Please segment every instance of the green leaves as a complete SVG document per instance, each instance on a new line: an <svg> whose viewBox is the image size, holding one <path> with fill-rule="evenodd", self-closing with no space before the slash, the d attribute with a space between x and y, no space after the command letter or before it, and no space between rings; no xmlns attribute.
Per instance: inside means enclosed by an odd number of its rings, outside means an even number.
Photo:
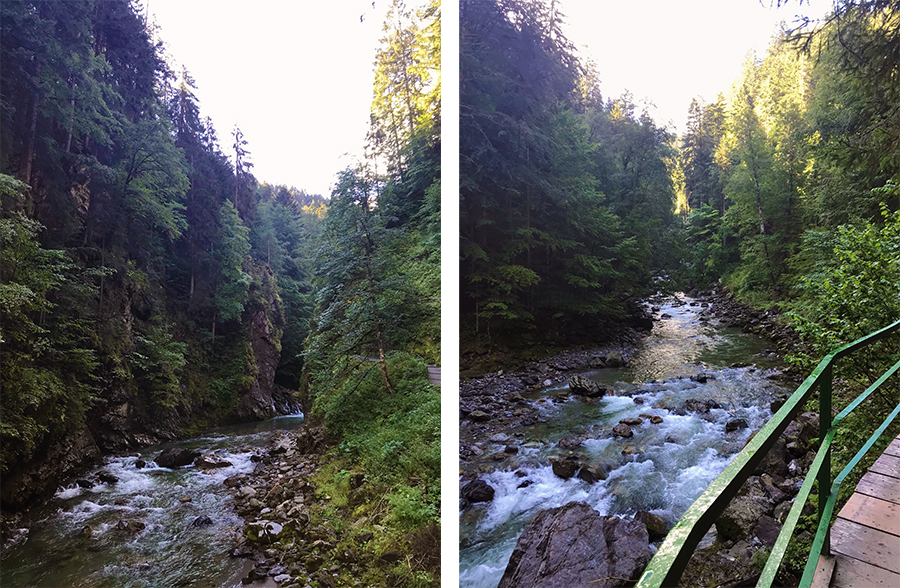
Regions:
<svg viewBox="0 0 900 588"><path fill-rule="evenodd" d="M229 201L225 201L220 208L219 213L216 247L216 256L220 264L221 278L216 286L215 303L219 319L226 321L239 320L249 297L249 288L252 281L250 275L243 270L244 261L251 248L248 238L249 229L244 226L233 204Z"/></svg>

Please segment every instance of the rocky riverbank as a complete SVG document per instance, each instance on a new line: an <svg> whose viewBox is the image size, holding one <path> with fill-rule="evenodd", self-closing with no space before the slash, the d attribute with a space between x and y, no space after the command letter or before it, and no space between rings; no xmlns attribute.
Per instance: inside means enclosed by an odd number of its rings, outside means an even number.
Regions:
<svg viewBox="0 0 900 588"><path fill-rule="evenodd" d="M574 396L590 406L608 391L589 380L579 379L578 372L601 370L631 361L637 339L630 345L574 351L509 372L494 372L461 384L460 415L464 440L460 446L460 459L469 464L461 482L461 506L465 518L476 511L469 505L493 501L494 489L474 472L487 473L497 468L491 462L507 463L520 447L529 448L527 433L507 434L508 429L545 422L534 400L525 398L530 391L569 382L543 401L564 403ZM683 585L743 585L757 577L815 454L812 441L818 434L818 416L807 412L791 424L716 524L685 573ZM571 517L568 506L541 511L521 534L503 578L504 586L519 586L523 577L536 587L571 585L573 570L585 569L585 575L577 581L629 586L647 563L639 558L629 568L601 574L598 562L615 562L618 541L638 542L648 549L662 541L672 523L644 510L633 517L605 517L595 512ZM688 293L684 299L648 301L655 320L671 319L658 306L675 307L690 305L700 322L732 326L773 339L777 347L760 353L768 360L780 358L799 344L799 337L773 312L756 311L738 302L720 287L713 291ZM705 421L718 406L715 400L673 400L666 403L647 404L639 418L626 418L614 427L590 431L588 442L614 437L622 446L622 455L641 450L641 435L652 435L654 423L664 422L657 408L674 415L695 414ZM580 459L576 449L587 440L576 434L559 440L560 457L550 457L553 477L565 479L577 477L591 485L608 477L610 468ZM616 391L618 395L631 396L636 404L641 404L658 389L704 385L715 377L700 366L688 385L678 383L679 378ZM579 544L577 561L569 561L566 549L552 549L553 545L567 543L565 537L584 537L587 528L629 529L625 539L604 530L605 539ZM733 418L725 426L726 435L737 435L749 425L742 418ZM789 391L794 386L794 375L773 374L772 385L779 379ZM520 489L533 482L527 470L514 472L521 480ZM728 453L738 451L746 440L729 444ZM490 454L498 444L506 447L499 455ZM771 408L776 411L783 399L778 397ZM542 570L537 578L531 568ZM628 552L646 552L630 548Z"/></svg>
<svg viewBox="0 0 900 588"><path fill-rule="evenodd" d="M440 570L440 529L435 525L404 535L392 530L389 521L385 520L384 489L375 487L363 472L346 470L326 452L332 442L320 429L302 429L277 436L270 449L253 457L257 464L252 473L226 479L224 483L232 494L235 511L245 520L244 539L234 549L233 556L245 558L247 572L242 581L247 586L293 588L310 586L329 587L372 585L407 585L410 578L426 579L430 576L438 585Z"/></svg>

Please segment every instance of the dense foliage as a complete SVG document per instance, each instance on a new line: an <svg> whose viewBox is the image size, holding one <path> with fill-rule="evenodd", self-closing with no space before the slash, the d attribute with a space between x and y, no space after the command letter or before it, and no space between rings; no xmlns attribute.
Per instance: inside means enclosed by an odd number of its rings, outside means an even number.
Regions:
<svg viewBox="0 0 900 588"><path fill-rule="evenodd" d="M152 43L142 18L128 0L54 2L19 0L0 5L0 76L2 95L0 147L2 252L0 283L2 323L2 466L4 473L41 456L48 447L86 429L105 450L132 444L137 437L163 439L218 421L265 416L239 405L243 396L259 385L259 366L268 360L250 342L250 330L264 328L275 355L277 382L296 389L302 367L301 350L312 311L311 263L324 200L289 188L259 184L248 171L246 143L237 142L236 168L220 147L210 121L201 117L194 81L185 68L176 75L162 57L162 43Z"/></svg>
<svg viewBox="0 0 900 588"><path fill-rule="evenodd" d="M720 280L747 303L783 310L804 340L789 357L805 371L811 370L826 353L900 319L900 112L900 44L900 8L895 1L837 1L830 15L775 38L764 57L748 56L739 79L713 103L693 102L681 145L680 162L686 218L685 237L688 253L680 273L687 283L703 287ZM839 361L835 373L834 406L841 410L900 357L897 338L889 338ZM900 398L895 377L841 423L831 465L836 476ZM781 580L790 583L805 562L809 544L795 538ZM866 467L858 467L842 487L849 493ZM876 449L882 448L898 433L897 424L887 430Z"/></svg>
<svg viewBox="0 0 900 588"><path fill-rule="evenodd" d="M330 475L328 470L319 477L334 497L347 495L348 471L363 472L371 502L353 511L343 507L331 514L346 525L363 515L388 527L375 530L376 542L388 550L393 542L411 543L412 561L395 565L388 580L374 568L368 581L375 585L431 585L439 583L440 465L440 391L429 382L426 364L440 365L440 11L437 1L415 10L407 10L401 1L391 4L376 64L370 131L364 160L341 173L327 206L316 263L316 302L305 352L303 393L305 412L339 439Z"/></svg>
<svg viewBox="0 0 900 588"><path fill-rule="evenodd" d="M896 320L900 302L894 270L898 259L892 219L900 206L900 125L897 42L900 11L894 2L838 2L829 17L774 39L765 57L749 56L739 80L713 104L692 103L680 158L688 207L686 239L689 250L684 276L696 285L706 285L720 278L745 300L764 305L776 303L793 313L815 356Z"/></svg>
<svg viewBox="0 0 900 588"><path fill-rule="evenodd" d="M648 292L655 274L665 269L672 246L674 189L669 173L672 137L634 104L630 95L607 101L600 96L595 75L578 60L561 30L562 18L553 4L525 1L461 3L460 169L461 283L462 324L473 326L463 334L468 339L528 340L537 329L542 337L559 330L597 335L604 321L625 319L639 296Z"/></svg>

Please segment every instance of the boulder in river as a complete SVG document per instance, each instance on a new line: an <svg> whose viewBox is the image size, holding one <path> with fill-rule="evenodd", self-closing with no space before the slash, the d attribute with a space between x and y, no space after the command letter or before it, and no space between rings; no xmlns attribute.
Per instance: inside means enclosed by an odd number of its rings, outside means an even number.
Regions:
<svg viewBox="0 0 900 588"><path fill-rule="evenodd" d="M569 378L568 383L571 392L578 395L593 398L598 398L603 396L606 394L607 390L595 382L583 376L576 375Z"/></svg>
<svg viewBox="0 0 900 588"><path fill-rule="evenodd" d="M630 426L624 423L620 423L613 427L612 431L615 436L629 438L633 436L633 432Z"/></svg>
<svg viewBox="0 0 900 588"><path fill-rule="evenodd" d="M683 406L684 410L697 413L704 414L709 412L710 407L706 401L695 399L690 399L685 402Z"/></svg>
<svg viewBox="0 0 900 588"><path fill-rule="evenodd" d="M575 460L564 459L566 460L557 460L552 463L552 471L557 476L564 479L568 479L574 476L580 465Z"/></svg>
<svg viewBox="0 0 900 588"><path fill-rule="evenodd" d="M726 433L729 432L735 431L739 429L746 428L748 427L746 420L741 418L737 418L727 422L725 428Z"/></svg>
<svg viewBox="0 0 900 588"><path fill-rule="evenodd" d="M577 472L577 477L591 484L603 480L607 479L608 475L602 468L594 466L586 465Z"/></svg>
<svg viewBox="0 0 900 588"><path fill-rule="evenodd" d="M203 515L194 519L190 526L196 527L207 526L213 524L213 522L211 518L205 515Z"/></svg>
<svg viewBox="0 0 900 588"><path fill-rule="evenodd" d="M218 456L210 454L197 457L194 461L195 468L204 469L211 469L229 467L233 465L230 461L225 460Z"/></svg>
<svg viewBox="0 0 900 588"><path fill-rule="evenodd" d="M568 437L562 439L558 442L559 446L565 449L573 449L581 445L583 441L581 438L573 437Z"/></svg>
<svg viewBox="0 0 900 588"><path fill-rule="evenodd" d="M585 503L573 502L557 508L540 511L525 528L519 538L498 588L565 588L576 586L612 587L620 585L621 579L636 580L651 558L647 528L641 521L600 514Z"/></svg>
<svg viewBox="0 0 900 588"><path fill-rule="evenodd" d="M146 528L146 524L139 520L123 520L118 521L114 528L116 532L129 534L136 533Z"/></svg>
<svg viewBox="0 0 900 588"><path fill-rule="evenodd" d="M461 492L461 496L470 503L485 502L490 502L493 498L495 493L495 489L482 480L476 479L464 486Z"/></svg>
<svg viewBox="0 0 900 588"><path fill-rule="evenodd" d="M159 467L170 468L175 468L190 465L196 458L200 456L199 452L183 448L171 448L163 451L155 460Z"/></svg>
<svg viewBox="0 0 900 588"><path fill-rule="evenodd" d="M107 472L100 472L98 475L98 479L102 482L109 484L113 484L119 481L117 477Z"/></svg>

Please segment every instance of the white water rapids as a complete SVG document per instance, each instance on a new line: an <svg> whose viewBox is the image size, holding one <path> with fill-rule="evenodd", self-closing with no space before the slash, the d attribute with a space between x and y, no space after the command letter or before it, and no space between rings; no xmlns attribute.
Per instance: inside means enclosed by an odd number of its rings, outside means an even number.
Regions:
<svg viewBox="0 0 900 588"><path fill-rule="evenodd" d="M775 395L785 392L768 378L778 371L763 367L767 359L755 356L767 345L763 340L700 321L699 307L670 301L659 309L671 317L657 322L625 370L600 370L584 374L621 393L591 402L573 396L563 401L552 397L564 384L529 395L532 405L537 407L546 423L502 432L510 438L497 443L461 434L461 441L478 444L483 456L462 464L466 472L473 473L496 490L492 502L473 505L460 512L460 586L467 588L492 588L498 585L522 528L541 510L576 501L586 502L600 513L629 516L646 509L673 524L743 446L751 432L759 429L772 414L768 406ZM607 480L591 484L576 478L563 480L552 473L550 457L569 455L572 450L582 463L597 465L610 472ZM663 423L652 425L647 418L633 429L633 438L611 437L608 430L622 419L642 415L662 416ZM720 406L704 414L679 411L687 399L713 400ZM573 437L585 440L573 450L560 447L559 440ZM750 426L726 433L726 422L742 418ZM498 462L492 459L513 443L519 452ZM704 384L688 378L701 372L709 376ZM724 367L733 363L753 361L761 366Z"/></svg>
<svg viewBox="0 0 900 588"><path fill-rule="evenodd" d="M244 561L230 556L244 526L228 502L229 492L222 482L228 477L253 471L255 464L250 459L255 450L267 448L274 431L299 427L303 417L290 415L259 423L217 429L194 439L145 449L128 455L108 456L103 465L82 477L93 480L101 471L119 478L115 484L96 483L92 488L82 488L74 484L60 489L31 523L28 539L4 558L0 566L3 587L129 588L174 587L204 588L241 586ZM152 460L164 449L175 446L186 447L232 462L230 467L203 470L190 466L172 469L158 467ZM193 526L194 521L201 516L209 517L211 524ZM138 458L147 461L145 468L135 467ZM139 521L133 529L122 528L124 520L126 526Z"/></svg>

